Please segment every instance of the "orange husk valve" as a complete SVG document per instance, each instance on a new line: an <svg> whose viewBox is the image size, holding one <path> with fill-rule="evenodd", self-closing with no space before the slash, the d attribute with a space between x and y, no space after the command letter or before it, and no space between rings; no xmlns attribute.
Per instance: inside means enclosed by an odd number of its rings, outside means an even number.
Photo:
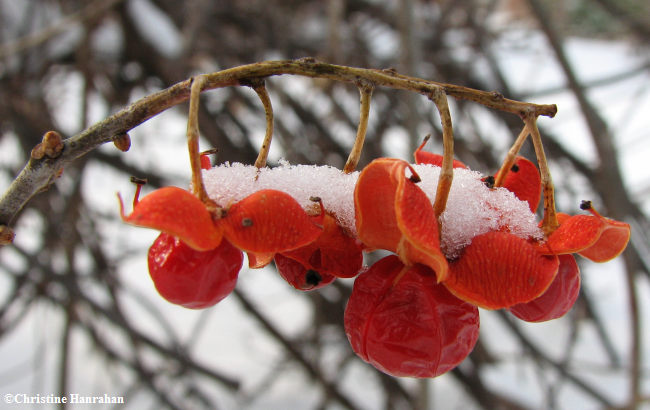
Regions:
<svg viewBox="0 0 650 410"><path fill-rule="evenodd" d="M212 216L203 202L191 193L181 188L171 186L161 188L151 193L135 203L132 213L128 216L124 216L124 207L120 197L120 213L124 222L137 226L155 229L167 233L180 239L193 249L203 251L214 249L222 242L222 229L220 225L214 222Z"/></svg>
<svg viewBox="0 0 650 410"><path fill-rule="evenodd" d="M528 202L531 212L535 213L541 198L541 179L540 174L536 166L529 160L518 155L514 164L503 181L502 186L515 194L518 199ZM498 171L494 178L498 178Z"/></svg>
<svg viewBox="0 0 650 410"><path fill-rule="evenodd" d="M323 225L323 232L315 241L307 245L291 251L283 252L282 255L298 262L303 265L306 269L316 271L322 274L327 274L342 278L350 278L356 276L363 264L363 257L361 245L355 238L350 235L337 223L335 218L329 214L325 214Z"/></svg>
<svg viewBox="0 0 650 410"><path fill-rule="evenodd" d="M405 265L421 263L430 267L435 272L438 281L444 280L448 269L447 262L440 249L439 233L437 219L432 206L426 195L415 183L419 178L413 169L403 160L387 158L380 158L371 162L359 175L354 195L357 235L368 248L385 249L396 253ZM407 166L410 170L412 176L407 178L405 173Z"/></svg>
<svg viewBox="0 0 650 410"><path fill-rule="evenodd" d="M578 252L578 254L594 262L602 263L610 260L616 257L625 250L630 238L631 233L629 224L609 219L605 218L604 227L598 240L590 247L582 251Z"/></svg>
<svg viewBox="0 0 650 410"><path fill-rule="evenodd" d="M264 253L260 252L256 253L252 252L247 252L247 256L249 263L249 268L254 269L259 269L264 267L268 265L273 259L275 255L275 252L266 252Z"/></svg>
<svg viewBox="0 0 650 410"><path fill-rule="evenodd" d="M630 238L630 224L603 217L594 210L589 208L593 215L579 215L569 216L565 214L558 214L560 225L548 238L546 242L540 244L540 251L545 254L561 254L576 253L595 262L606 262L616 257L625 249Z"/></svg>
<svg viewBox="0 0 650 410"><path fill-rule="evenodd" d="M554 255L548 256L539 253L537 247L526 240L506 232L495 231L476 236L464 250L460 257L449 264L449 274L444 284L457 297L468 302L487 309L507 308L516 304L528 302L541 295L555 278L559 265L558 257Z"/></svg>
<svg viewBox="0 0 650 410"><path fill-rule="evenodd" d="M423 150L424 145L427 143L428 139L427 137L421 144L414 153L415 164L427 164L442 167L443 156L442 155L429 152ZM459 168L468 169L468 167L462 162L458 160L454 159L453 162L453 168Z"/></svg>
<svg viewBox="0 0 650 410"><path fill-rule="evenodd" d="M316 240L322 231L322 220L318 218L311 218L294 198L288 194L278 190L265 189L254 193L234 204L227 211L227 216L223 218L224 234L231 243L240 249L250 253L267 255L257 255L266 260L269 253L282 252L304 246Z"/></svg>
<svg viewBox="0 0 650 410"><path fill-rule="evenodd" d="M395 175L404 172L406 162L390 159L376 159L364 168L358 178L354 193L355 213L355 221L358 237L370 249L386 249L395 251L402 235L397 225L395 210L396 186Z"/></svg>

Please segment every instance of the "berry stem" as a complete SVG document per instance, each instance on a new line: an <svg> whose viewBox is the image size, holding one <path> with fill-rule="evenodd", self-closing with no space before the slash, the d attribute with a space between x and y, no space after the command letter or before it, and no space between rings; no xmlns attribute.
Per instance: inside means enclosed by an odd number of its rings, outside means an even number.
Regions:
<svg viewBox="0 0 650 410"><path fill-rule="evenodd" d="M428 141L431 137L431 134L426 134L422 142L419 146L415 151L414 154L414 158L417 164L417 161L416 154L420 152L424 147Z"/></svg>
<svg viewBox="0 0 650 410"><path fill-rule="evenodd" d="M266 61L235 67L201 76L207 79L196 91L244 85L253 78L263 78L282 75L297 75L305 77L318 78L356 84L361 81L383 87L406 90L428 96L437 90L442 90L451 97L461 100L472 101L490 108L519 115L523 112L553 117L558 109L555 105L541 105L511 100L497 93L479 90L402 75L391 69L381 70L351 67L322 63L310 57L296 60ZM6 191L0 197L0 224L8 225L35 194L48 188L53 180L63 167L104 143L112 141L115 135L127 132L156 115L185 101L191 93L191 88L200 77L196 77L178 83L156 93L142 98L95 125L62 141L65 148L56 157L46 161L41 161L31 158ZM200 160L198 158L196 168L193 172L197 173L200 168ZM196 181L200 181L200 177L196 176Z"/></svg>
<svg viewBox="0 0 650 410"><path fill-rule="evenodd" d="M587 200L583 200L580 205L580 209L585 210L589 212L594 216L600 218L604 218L593 206L592 202Z"/></svg>
<svg viewBox="0 0 650 410"><path fill-rule="evenodd" d="M198 118L200 95L202 89L206 82L206 77L203 75L193 77L190 92L190 99L188 120L187 127L187 137L188 149L192 174L192 185L193 193L204 203L210 208L214 207L214 203L209 197L206 191L203 183L201 167L201 162L199 150L199 131Z"/></svg>
<svg viewBox="0 0 650 410"><path fill-rule="evenodd" d="M259 169L265 167L267 160L273 135L274 121L274 116L271 101L263 80L251 86L257 94L263 105L265 111L266 127L266 131L264 139L254 166Z"/></svg>
<svg viewBox="0 0 650 410"><path fill-rule="evenodd" d="M142 186L146 184L148 180L140 178L132 177L131 177L130 181L136 185L136 189L133 200L133 208L135 208L139 201L139 196L141 192Z"/></svg>
<svg viewBox="0 0 650 410"><path fill-rule="evenodd" d="M530 133L527 125L524 125L523 129L522 129L517 138L508 152L499 170L493 186L496 188L502 186L504 180L514 164L517 156L523 144Z"/></svg>
<svg viewBox="0 0 650 410"><path fill-rule="evenodd" d="M453 178L453 160L454 156L453 143L453 133L452 122L446 95L442 88L438 88L428 96L435 104L439 112L442 126L443 146L443 158L441 170L439 177L433 208L436 216L440 216L444 212L446 205Z"/></svg>
<svg viewBox="0 0 650 410"><path fill-rule="evenodd" d="M537 116L533 114L528 114L523 117L526 128L529 130L536 154L540 172L544 202L544 214L542 224L542 229L545 235L548 236L557 229L559 225L556 212L554 193L554 188L546 157L544 151L540 133L536 123Z"/></svg>
<svg viewBox="0 0 650 410"><path fill-rule="evenodd" d="M210 155L219 153L217 148L213 148L211 149L200 152L200 157L202 169L208 170L212 168L212 164L210 159Z"/></svg>
<svg viewBox="0 0 650 410"><path fill-rule="evenodd" d="M343 171L347 174L354 171L358 163L362 150L366 135L369 116L371 98L374 88L372 84L363 82L359 82L358 87L360 94L360 117L355 142L344 167Z"/></svg>

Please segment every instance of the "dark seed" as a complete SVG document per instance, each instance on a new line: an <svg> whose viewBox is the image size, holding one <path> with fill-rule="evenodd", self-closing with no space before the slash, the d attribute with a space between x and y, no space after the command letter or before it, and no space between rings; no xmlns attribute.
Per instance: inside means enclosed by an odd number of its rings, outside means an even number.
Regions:
<svg viewBox="0 0 650 410"><path fill-rule="evenodd" d="M513 164L511 168L511 171L514 172L518 172L519 170L519 166L517 164Z"/></svg>
<svg viewBox="0 0 650 410"><path fill-rule="evenodd" d="M214 212L213 217L213 218L220 219L221 219L227 216L227 211L225 208L217 207Z"/></svg>
<svg viewBox="0 0 650 410"><path fill-rule="evenodd" d="M253 220L250 218L243 218L242 221L242 226L245 227L249 227L253 225Z"/></svg>
<svg viewBox="0 0 650 410"><path fill-rule="evenodd" d="M584 210L588 210L592 208L592 204L591 201L585 200L583 200L580 205L580 209Z"/></svg>
<svg viewBox="0 0 650 410"><path fill-rule="evenodd" d="M311 286L314 287L319 285L322 280L322 277L317 271L310 269L306 272L305 276L305 280L306 284Z"/></svg>
<svg viewBox="0 0 650 410"><path fill-rule="evenodd" d="M488 176L482 179L485 185L489 188L493 188L494 186L495 180L494 176Z"/></svg>

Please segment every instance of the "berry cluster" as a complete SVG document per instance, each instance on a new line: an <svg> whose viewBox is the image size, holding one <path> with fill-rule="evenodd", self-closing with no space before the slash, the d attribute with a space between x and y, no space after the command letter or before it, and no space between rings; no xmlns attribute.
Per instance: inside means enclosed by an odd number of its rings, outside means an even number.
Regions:
<svg viewBox="0 0 650 410"><path fill-rule="evenodd" d="M522 320L538 322L558 318L570 310L579 293L580 275L573 253L597 262L609 261L623 251L630 237L630 225L602 217L586 202L582 206L590 215L558 215L559 226L542 238L522 238L504 228L479 234L451 260L441 251L439 218L431 202L420 186L420 177L412 165L400 159L379 158L367 165L359 174L354 191L355 230L343 226L327 203L316 197L306 209L290 195L280 190L261 189L233 203L219 204L203 201L188 191L174 187L161 188L139 200L136 196L132 213L121 217L128 223L163 231L149 250L149 271L157 290L168 301L190 308L204 308L216 304L233 290L246 252L250 268L260 268L274 262L279 274L292 286L301 290L312 290L328 285L336 279L357 277L345 313L345 330L353 349L361 358L382 371L396 376L435 377L457 366L473 349L479 334L479 307L490 309L507 309ZM527 202L531 213L537 209L542 189L540 174L535 165L521 156L517 158L500 185ZM442 156L422 151L421 146L415 153L416 163L441 166ZM363 267L363 253L381 249L394 253L367 267ZM460 161L453 161L454 168L466 168ZM495 177L486 177L485 185L493 183ZM210 168L209 161L202 161L203 168Z"/></svg>

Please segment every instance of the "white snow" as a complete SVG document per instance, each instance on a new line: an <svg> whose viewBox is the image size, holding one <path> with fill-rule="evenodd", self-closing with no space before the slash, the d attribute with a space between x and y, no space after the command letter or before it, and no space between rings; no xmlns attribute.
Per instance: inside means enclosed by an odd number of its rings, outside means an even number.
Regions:
<svg viewBox="0 0 650 410"><path fill-rule="evenodd" d="M506 230L522 238L541 238L542 234L535 216L529 209L528 203L520 200L511 192L504 188L489 189L481 179L485 176L478 172L464 169L454 169L454 176L446 207L441 217L442 225L441 243L442 249L447 258L453 258L458 255L461 249L468 245L474 237L491 231ZM433 204L435 196L440 167L428 165L414 165L414 169L422 179L420 186Z"/></svg>
<svg viewBox="0 0 650 410"><path fill-rule="evenodd" d="M284 160L278 167L257 169L253 166L239 163L225 164L203 172L204 183L209 196L221 206L228 206L259 190L273 189L288 193L306 209L313 206L310 196L320 197L326 210L334 214L340 224L351 232L355 232L354 188L360 172L345 174L340 170L329 166L291 165ZM482 182L480 173L463 169L455 169L453 181L446 208L442 215L441 247L446 256L452 258L476 236L491 231L505 229L522 238L541 237L535 215L530 211L527 203L520 200L504 188L490 189ZM431 203L434 203L440 167L428 165L412 165L422 180L418 185L427 195Z"/></svg>
<svg viewBox="0 0 650 410"><path fill-rule="evenodd" d="M227 206L240 200L253 193L263 189L275 189L289 194L305 209L312 207L314 203L309 197L320 197L327 211L335 215L340 224L354 232L354 207L353 198L354 186L358 177L358 172L347 174L336 168L327 166L297 165L291 165L285 161L281 161L279 167L257 169L253 166L239 163L227 163L203 172L204 183L209 196L221 206Z"/></svg>

